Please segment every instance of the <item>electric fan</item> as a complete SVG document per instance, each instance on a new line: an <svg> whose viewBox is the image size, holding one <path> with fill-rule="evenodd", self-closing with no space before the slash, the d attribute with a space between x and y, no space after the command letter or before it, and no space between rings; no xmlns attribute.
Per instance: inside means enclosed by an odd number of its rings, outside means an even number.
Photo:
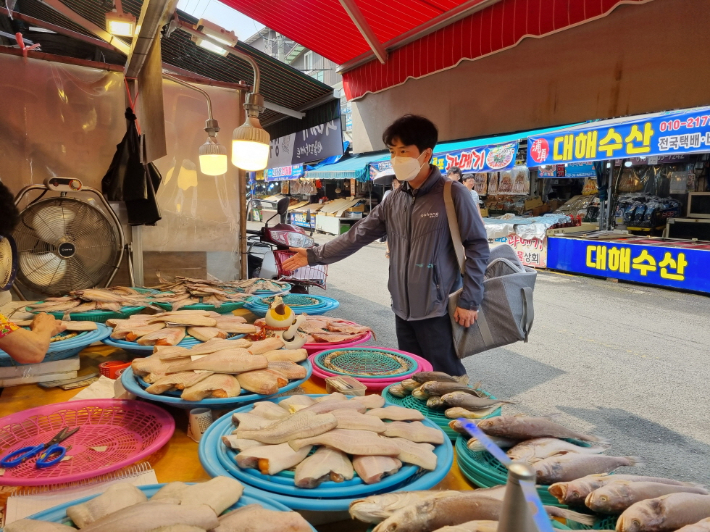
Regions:
<svg viewBox="0 0 710 532"><path fill-rule="evenodd" d="M9 289L14 281L16 276L18 263L18 258L16 246L14 239L10 236L6 237L0 236L0 291L4 291Z"/></svg>
<svg viewBox="0 0 710 532"><path fill-rule="evenodd" d="M122 261L124 245L124 235L118 218L104 197L95 189L83 186L77 178L49 178L44 185L32 185L24 188L17 196L15 202L18 206L23 197L32 190L41 190L42 194L28 205L20 214L20 220L13 234L17 246L18 262L17 281L33 292L49 296L62 296L73 290L109 285ZM66 196L70 193L92 193L100 199L103 210L82 199ZM41 199L47 191L60 192L59 196Z"/></svg>

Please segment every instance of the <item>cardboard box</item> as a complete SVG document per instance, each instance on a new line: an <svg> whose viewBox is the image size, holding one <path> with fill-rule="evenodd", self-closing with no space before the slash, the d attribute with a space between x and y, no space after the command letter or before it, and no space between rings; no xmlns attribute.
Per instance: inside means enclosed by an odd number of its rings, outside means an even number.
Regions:
<svg viewBox="0 0 710 532"><path fill-rule="evenodd" d="M526 211L534 209L543 205L543 204L542 200L538 197L539 198L534 198L530 200L526 200L524 206L524 210Z"/></svg>
<svg viewBox="0 0 710 532"><path fill-rule="evenodd" d="M485 218L489 216L489 212L487 208L480 208L480 213L483 218Z"/></svg>
<svg viewBox="0 0 710 532"><path fill-rule="evenodd" d="M543 205L536 207L532 209L532 215L535 216L539 216L547 212L549 212L550 209L548 204L543 204Z"/></svg>

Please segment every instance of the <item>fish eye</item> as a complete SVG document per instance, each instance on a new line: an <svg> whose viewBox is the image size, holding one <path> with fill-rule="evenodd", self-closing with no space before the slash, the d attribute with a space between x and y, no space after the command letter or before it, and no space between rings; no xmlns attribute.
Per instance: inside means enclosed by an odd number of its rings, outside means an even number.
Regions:
<svg viewBox="0 0 710 532"><path fill-rule="evenodd" d="M577 491L572 491L571 494L575 497L579 497L580 495L581 494Z"/></svg>
<svg viewBox="0 0 710 532"><path fill-rule="evenodd" d="M606 496L602 495L601 497L600 495L600 500L603 502L605 502L609 499Z"/></svg>

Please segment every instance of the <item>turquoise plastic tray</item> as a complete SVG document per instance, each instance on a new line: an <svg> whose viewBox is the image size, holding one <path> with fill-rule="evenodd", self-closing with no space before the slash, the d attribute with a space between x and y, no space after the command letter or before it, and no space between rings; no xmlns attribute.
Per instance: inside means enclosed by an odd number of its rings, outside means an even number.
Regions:
<svg viewBox="0 0 710 532"><path fill-rule="evenodd" d="M432 421L447 434L453 442L458 438L459 434L449 427L449 422L453 420L444 415L445 410L437 410L427 407L426 402L409 395L402 398L396 397L389 392L391 385L384 389L382 394L386 401L396 405L418 410L423 413L426 417ZM502 408L500 407L483 419L487 418L500 416L502 412ZM492 395L482 390L485 395L491 399L497 399Z"/></svg>
<svg viewBox="0 0 710 532"><path fill-rule="evenodd" d="M212 311L221 314L227 314L233 311L245 307L245 301L241 301L239 302L225 302L219 308L214 305L206 304L194 304L183 307L179 310L197 310ZM161 302L154 302L155 305L167 311L172 311L172 304Z"/></svg>
<svg viewBox="0 0 710 532"><path fill-rule="evenodd" d="M449 472L453 464L453 448L449 440L445 439L444 444L436 446L435 451L438 458L436 471L420 471L401 484L383 490L370 492L369 495L399 491L428 490L437 485ZM307 492L303 497L288 496L249 486L254 491L271 500L277 501L295 510L330 511L346 511L351 503L363 497L330 498L326 499L309 497ZM222 444L217 422L208 428L201 440L199 450L200 463L211 476L231 476L219 461L217 450ZM310 397L321 397L326 394L315 394ZM370 486L376 491L378 485L374 484ZM304 489L304 493L311 490Z"/></svg>
<svg viewBox="0 0 710 532"><path fill-rule="evenodd" d="M204 399L201 401L185 401L180 398L167 395L157 395L151 394L145 391L138 382L130 367L122 373L121 378L122 383L125 389L137 396L153 402L164 403L171 406L188 409L202 407L214 409L224 409L233 408L237 405L247 404L272 398L274 396L263 395L247 392L243 393L237 397L220 399ZM312 366L310 361L306 360L298 364L306 367L307 373L305 378L289 382L287 385L279 389L279 394L292 390L302 384L309 379L312 373Z"/></svg>
<svg viewBox="0 0 710 532"><path fill-rule="evenodd" d="M58 523L68 526L74 526L73 522L68 517L66 513L67 508L71 506L83 503L94 498L99 495L94 495L60 505L35 514L28 517L28 519ZM290 511L288 507L262 496L246 487L239 501L234 505L226 510L225 514L238 508L251 504L259 504L264 508L268 510L279 511ZM142 491L150 498L158 492L166 484L157 484L155 485L141 486L137 487ZM316 532L312 526L313 532Z"/></svg>
<svg viewBox="0 0 710 532"><path fill-rule="evenodd" d="M124 340L116 340L109 337L102 340L105 344L113 347L120 348L133 353L143 355L152 353L154 350L154 346L145 346ZM178 344L178 347L191 348L202 343L204 343L188 335ZM229 336L228 340L235 340L243 338L245 334L241 334L237 335Z"/></svg>
<svg viewBox="0 0 710 532"><path fill-rule="evenodd" d="M362 347L342 347L325 350L317 354L313 359L315 366L326 372L358 378L375 379L393 379L410 375L418 370L419 365L416 360L400 352L380 348ZM389 368L395 369L395 364L390 357L381 353L388 354L404 360L409 366L398 373L377 375L370 373L358 373L363 370L378 371L385 371ZM323 361L328 355L341 351L343 357L348 357L339 364L343 372L323 365ZM345 371L348 365L352 366L349 371Z"/></svg>
<svg viewBox="0 0 710 532"><path fill-rule="evenodd" d="M123 307L121 311L117 312L106 310L101 310L79 313L70 313L69 316L71 321L92 321L98 323L104 323L110 319L126 319L132 315L139 313L147 307L143 306L137 306L135 307ZM57 319L61 320L65 314L64 312L47 312ZM27 307L25 311L37 314L42 311L35 311Z"/></svg>

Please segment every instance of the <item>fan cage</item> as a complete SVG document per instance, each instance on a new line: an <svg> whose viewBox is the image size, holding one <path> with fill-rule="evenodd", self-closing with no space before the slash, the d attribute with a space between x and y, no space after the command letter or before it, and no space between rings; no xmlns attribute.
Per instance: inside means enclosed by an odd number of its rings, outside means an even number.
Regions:
<svg viewBox="0 0 710 532"><path fill-rule="evenodd" d="M76 198L53 197L29 204L20 214L20 221L13 234L18 247L18 281L32 291L52 296L64 295L73 290L96 287L106 282L119 266L121 257L121 229L114 220L101 210L87 202Z"/></svg>

